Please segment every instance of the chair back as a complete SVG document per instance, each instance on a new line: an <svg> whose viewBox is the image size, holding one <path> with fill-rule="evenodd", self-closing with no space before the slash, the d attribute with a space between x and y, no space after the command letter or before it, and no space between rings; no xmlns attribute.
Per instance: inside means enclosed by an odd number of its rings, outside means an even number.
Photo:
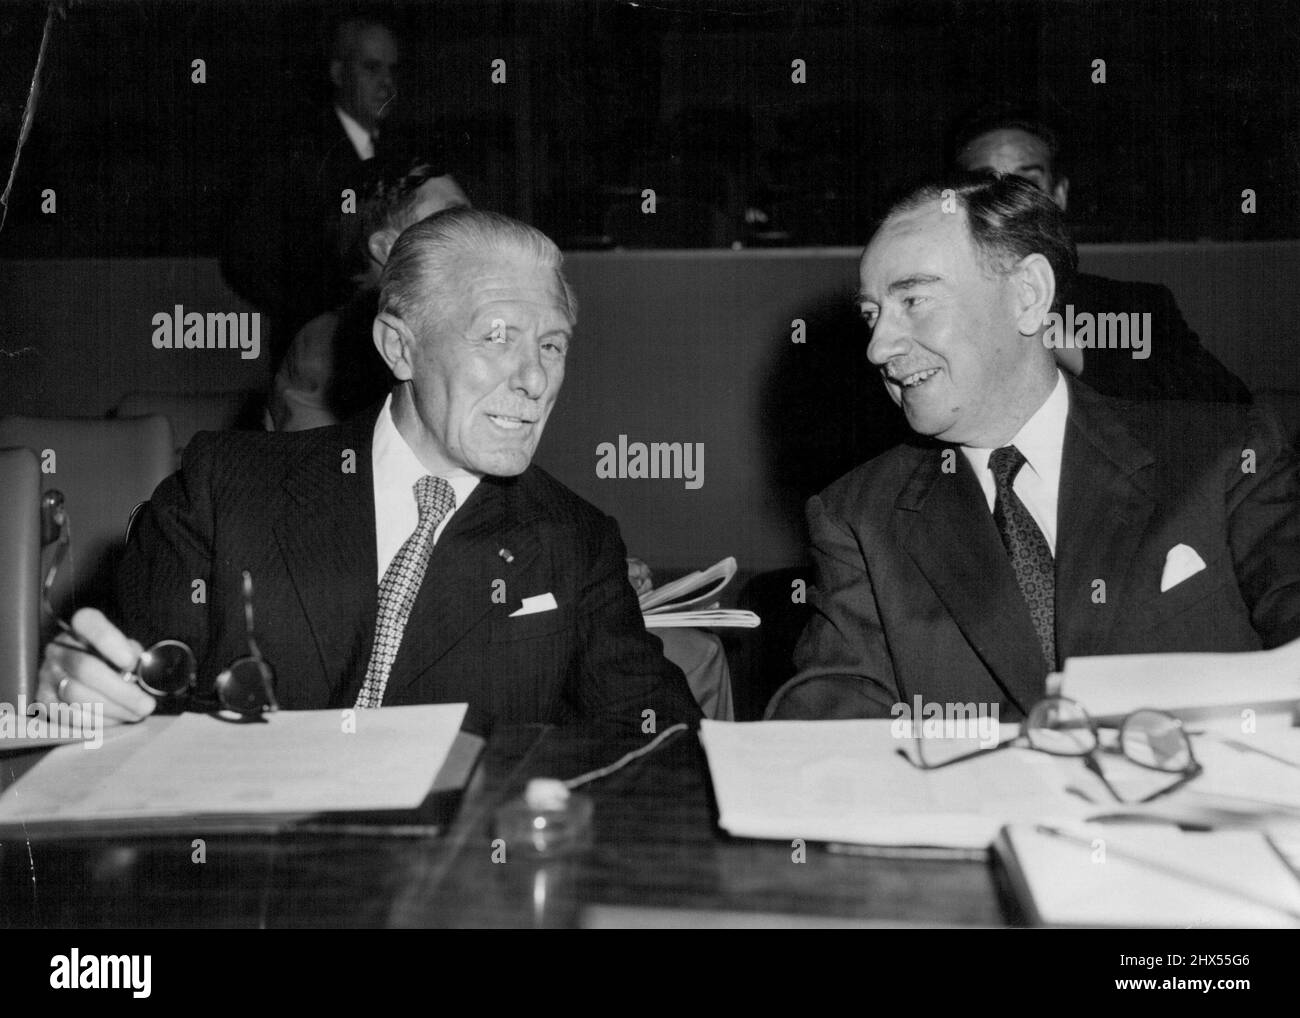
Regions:
<svg viewBox="0 0 1300 1018"><path fill-rule="evenodd" d="M19 694L30 697L34 694L40 651L39 598L41 480L37 456L28 448L0 448L0 703L17 707Z"/></svg>
<svg viewBox="0 0 1300 1018"><path fill-rule="evenodd" d="M23 446L36 454L42 491L57 490L63 493L70 525L70 547L51 595L52 606L65 618L78 607L95 606L113 614L115 578L128 522L135 505L148 499L158 484L173 471L174 453L171 427L166 417L154 416L128 420L108 420L96 418L31 418L14 416L0 419L0 446Z"/></svg>
<svg viewBox="0 0 1300 1018"><path fill-rule="evenodd" d="M240 390L192 393L155 391L138 391L129 393L123 397L111 414L113 418L122 419L156 415L164 415L171 423L175 448L175 465L179 469L182 452L197 432L229 430L240 426L261 427L260 414L261 393Z"/></svg>

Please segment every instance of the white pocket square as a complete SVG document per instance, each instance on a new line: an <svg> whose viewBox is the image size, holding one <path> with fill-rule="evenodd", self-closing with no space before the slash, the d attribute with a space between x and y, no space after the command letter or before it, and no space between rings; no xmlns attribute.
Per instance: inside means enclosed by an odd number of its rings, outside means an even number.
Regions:
<svg viewBox="0 0 1300 1018"><path fill-rule="evenodd" d="M543 594L523 598L519 608L508 617L517 617L540 613L557 609L558 605L552 593L548 592Z"/></svg>
<svg viewBox="0 0 1300 1018"><path fill-rule="evenodd" d="M1161 593L1165 592L1206 568L1206 564L1195 550L1186 544L1179 544L1168 550L1161 579Z"/></svg>

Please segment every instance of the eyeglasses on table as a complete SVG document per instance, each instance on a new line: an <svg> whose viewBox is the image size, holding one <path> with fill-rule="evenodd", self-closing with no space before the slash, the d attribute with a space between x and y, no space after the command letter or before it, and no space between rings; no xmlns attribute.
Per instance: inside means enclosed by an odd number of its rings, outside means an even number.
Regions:
<svg viewBox="0 0 1300 1018"><path fill-rule="evenodd" d="M1167 712L1146 708L1129 713L1116 725L1103 726L1090 717L1081 704L1066 697L1048 697L1035 704L1023 721L1017 736L992 747L982 748L940 761L926 758L924 737L915 737L917 759L901 748L897 752L920 770L936 770L1015 745L1063 757L1079 757L1117 802L1128 804L1146 803L1175 791L1202 773L1203 768L1194 755L1189 735L1180 720ZM1127 760L1149 770L1180 775L1173 784L1132 802L1121 796L1106 776L1098 758L1102 743L1099 732L1102 727L1118 729L1117 749Z"/></svg>

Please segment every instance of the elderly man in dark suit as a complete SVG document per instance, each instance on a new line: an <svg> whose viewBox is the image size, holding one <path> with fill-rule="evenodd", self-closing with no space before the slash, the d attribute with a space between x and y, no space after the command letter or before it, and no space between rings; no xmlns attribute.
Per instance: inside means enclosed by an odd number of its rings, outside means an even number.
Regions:
<svg viewBox="0 0 1300 1018"><path fill-rule="evenodd" d="M121 578L126 631L138 640L181 639L195 651L200 689L210 689L220 670L248 652L242 591L245 570L253 580L259 648L275 670L279 705L299 709L468 701L467 728L483 734L499 723L598 721L647 732L700 715L685 681L644 627L627 571L617 524L530 463L563 380L576 310L554 244L533 228L492 213L462 208L438 213L402 233L385 267L373 339L398 383L384 404L342 425L292 433L204 435L189 445L183 469L159 487L131 536ZM43 694L74 702L105 701L107 715L130 720L153 710L153 700L106 664L57 643L49 645L41 674ZM119 669L131 668L142 648L88 609L72 622ZM192 596L200 580L206 597Z"/></svg>
<svg viewBox="0 0 1300 1018"><path fill-rule="evenodd" d="M1074 271L1075 251L1056 204L1023 178L984 176L920 189L891 209L860 261L861 309L872 333L867 352L916 437L851 472L809 502L808 516L817 574L812 616L794 654L798 675L776 696L775 717L890 716L892 705L914 701L998 704L1004 718L1022 716L1046 693L1045 677L1070 656L1167 651L1249 651L1278 645L1300 636L1300 477L1294 457L1267 411L1219 404L1123 402L1099 395L1063 374L1043 340L1047 317Z"/></svg>

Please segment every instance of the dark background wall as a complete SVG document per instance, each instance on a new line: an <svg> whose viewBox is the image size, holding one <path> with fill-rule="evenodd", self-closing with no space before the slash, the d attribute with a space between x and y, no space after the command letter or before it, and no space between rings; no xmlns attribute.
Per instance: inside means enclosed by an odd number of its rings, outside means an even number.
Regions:
<svg viewBox="0 0 1300 1018"><path fill-rule="evenodd" d="M658 247L860 243L870 217L892 188L940 165L948 121L975 102L1010 97L1037 102L1067 129L1074 182L1072 219L1082 241L1300 237L1300 40L1291 5L1262 0L1139 0L871 0L713 0L708 4L490 0L386 4L407 43L397 113L463 177L475 202L529 219L570 246L614 244ZM96 2L76 3L56 28L41 105L0 249L41 256L200 254L217 251L233 186L251 153L274 148L306 110L326 97L321 29L331 9L316 3L190 2ZM14 138L43 23L44 3L14 3L0 8L0 140ZM653 222L636 213L642 188L654 188L664 207ZM46 186L59 191L59 216L40 216L39 193ZM1257 190L1261 214L1240 215L1243 188ZM507 60L507 84L490 83L490 63ZM189 82L194 58L206 60L207 84ZM807 84L791 83L791 60L807 62ZM1095 59L1106 60L1106 84L1091 81ZM767 224L744 222L751 207L768 216Z"/></svg>

